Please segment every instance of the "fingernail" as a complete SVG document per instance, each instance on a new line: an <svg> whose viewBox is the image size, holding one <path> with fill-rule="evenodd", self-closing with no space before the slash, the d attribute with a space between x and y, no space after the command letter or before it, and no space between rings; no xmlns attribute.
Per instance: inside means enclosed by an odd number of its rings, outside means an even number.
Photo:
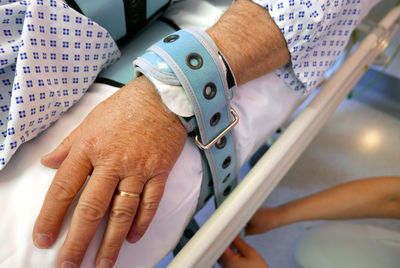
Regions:
<svg viewBox="0 0 400 268"><path fill-rule="evenodd" d="M50 154L51 153L47 153L41 157L41 160L48 158L48 157Z"/></svg>
<svg viewBox="0 0 400 268"><path fill-rule="evenodd" d="M34 241L36 246L40 248L46 248L50 246L51 242L51 236L47 234L36 234L35 241Z"/></svg>
<svg viewBox="0 0 400 268"><path fill-rule="evenodd" d="M41 164L44 165L46 164L46 160L48 155L45 155L41 157L40 160Z"/></svg>
<svg viewBox="0 0 400 268"><path fill-rule="evenodd" d="M98 267L96 268L112 268L113 266L113 264L112 260L108 259L102 259L100 262Z"/></svg>
<svg viewBox="0 0 400 268"><path fill-rule="evenodd" d="M61 268L76 268L77 266L77 265L73 263L68 261L64 261L61 266Z"/></svg>
<svg viewBox="0 0 400 268"><path fill-rule="evenodd" d="M128 236L128 242L131 243L135 243L140 240L141 236L133 234L133 236L132 234L129 238Z"/></svg>

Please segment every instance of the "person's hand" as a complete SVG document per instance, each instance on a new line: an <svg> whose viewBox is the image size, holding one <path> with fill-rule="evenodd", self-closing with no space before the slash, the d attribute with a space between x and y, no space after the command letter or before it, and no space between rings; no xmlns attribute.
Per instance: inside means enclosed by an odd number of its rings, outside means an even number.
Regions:
<svg viewBox="0 0 400 268"><path fill-rule="evenodd" d="M276 208L262 207L256 212L247 224L245 228L245 234L248 235L252 235L264 233L281 226L281 220L282 222L281 216L282 218L280 208Z"/></svg>
<svg viewBox="0 0 400 268"><path fill-rule="evenodd" d="M264 260L258 253L256 250L251 247L238 235L232 243L234 247L239 251L237 253L229 247L227 248L221 257L219 262L223 268L269 268L268 264Z"/></svg>
<svg viewBox="0 0 400 268"><path fill-rule="evenodd" d="M125 239L132 243L138 241L147 229L158 207L168 175L179 155L184 145L186 133L178 118L166 109L153 86L145 77L140 77L127 85L96 107L72 133L52 152L41 159L44 165L58 170L48 191L33 230L33 238L37 247L46 248L53 244L58 235L64 217L69 206L86 181L87 177L91 175L80 197L74 212L68 234L59 253L58 267L78 267L95 232L106 211L110 208L108 222L96 260L96 267L111 267L115 262L122 244ZM125 197L117 191L133 193Z"/></svg>

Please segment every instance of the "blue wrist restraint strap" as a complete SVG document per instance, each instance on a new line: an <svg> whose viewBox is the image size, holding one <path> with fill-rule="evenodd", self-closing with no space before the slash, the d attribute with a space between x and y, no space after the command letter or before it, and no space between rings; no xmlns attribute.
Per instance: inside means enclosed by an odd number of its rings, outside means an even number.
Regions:
<svg viewBox="0 0 400 268"><path fill-rule="evenodd" d="M236 84L229 66L211 38L203 31L199 29L185 29L168 36L151 46L145 53L134 62L136 72L142 73L170 85L181 85L189 98L193 108L195 117L187 119L180 118L188 132L194 132L196 142L205 157L206 161L203 160L203 182L198 206L199 210L214 192L217 205L221 204L237 184L234 146L231 128L239 121L236 113L230 106L229 102L233 95L233 90ZM211 173L212 179L208 178Z"/></svg>

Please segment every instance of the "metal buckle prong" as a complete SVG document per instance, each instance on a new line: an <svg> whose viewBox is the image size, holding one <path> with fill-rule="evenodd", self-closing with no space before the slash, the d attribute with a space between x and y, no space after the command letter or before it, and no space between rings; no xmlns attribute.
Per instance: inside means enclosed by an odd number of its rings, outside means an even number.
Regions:
<svg viewBox="0 0 400 268"><path fill-rule="evenodd" d="M203 145L199 140L198 135L196 135L195 140L195 141L197 145L200 149L206 150L210 148L221 138L227 133L238 123L239 119L239 117L235 110L231 108L230 111L234 117L234 121L223 131L215 138L209 143L207 145Z"/></svg>

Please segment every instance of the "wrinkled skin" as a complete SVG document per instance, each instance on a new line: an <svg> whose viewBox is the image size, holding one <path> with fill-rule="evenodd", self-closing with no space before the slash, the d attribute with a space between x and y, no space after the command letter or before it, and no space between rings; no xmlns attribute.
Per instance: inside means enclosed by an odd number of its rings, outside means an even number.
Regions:
<svg viewBox="0 0 400 268"><path fill-rule="evenodd" d="M158 207L168 175L181 152L186 138L186 133L178 118L165 107L153 86L145 77L140 77L122 88L91 111L81 124L51 153L43 157L41 161L45 166L58 169L46 196L41 210L34 227L33 238L37 247L47 248L56 240L66 211L86 180L87 176L91 175L80 197L74 212L67 237L59 253L58 260L58 267L79 267L89 243L108 208L110 208L108 222L96 260L96 266L110 267L114 264L121 246L125 239L133 243L139 240L149 225ZM116 190L138 193L141 197L123 197L116 194Z"/></svg>

